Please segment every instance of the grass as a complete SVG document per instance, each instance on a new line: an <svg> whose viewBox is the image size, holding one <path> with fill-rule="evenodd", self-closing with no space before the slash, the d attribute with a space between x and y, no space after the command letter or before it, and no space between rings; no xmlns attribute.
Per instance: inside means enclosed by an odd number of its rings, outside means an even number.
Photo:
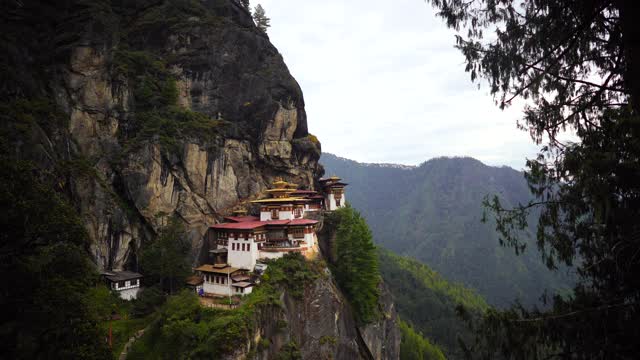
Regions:
<svg viewBox="0 0 640 360"><path fill-rule="evenodd" d="M143 318L134 318L111 321L112 335L112 352L115 359L119 358L119 356L128 340L138 331L143 329L150 324L153 318L153 314ZM102 326L105 334L108 334L109 326L109 322L107 321Z"/></svg>

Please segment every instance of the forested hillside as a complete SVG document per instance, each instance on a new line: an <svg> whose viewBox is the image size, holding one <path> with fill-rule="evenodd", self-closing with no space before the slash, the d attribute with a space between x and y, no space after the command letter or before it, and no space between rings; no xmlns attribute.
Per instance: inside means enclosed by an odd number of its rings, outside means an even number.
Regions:
<svg viewBox="0 0 640 360"><path fill-rule="evenodd" d="M488 306L484 299L473 291L459 284L448 282L442 276L425 265L406 257L402 257L381 249L379 253L379 262L380 272L385 283L389 287L401 318L412 326L415 331L421 334L442 349L449 359L462 358L458 344L458 338L469 342L471 335L463 320L456 314L456 308L463 305L469 313L481 314ZM403 333L403 341L411 336ZM413 348L420 348L414 344Z"/></svg>
<svg viewBox="0 0 640 360"><path fill-rule="evenodd" d="M327 174L338 174L350 184L347 190L347 200L364 215L372 229L376 243L399 254L411 256L433 268L447 279L462 283L477 290L491 304L499 306L509 305L516 297L526 304L536 303L545 289L554 292L562 292L570 285L571 274L565 269L552 274L542 263L532 238L528 241L529 246L523 255L516 257L511 249L501 248L492 218L485 223L481 222L483 212L482 201L485 196L497 194L507 206L527 202L531 197L522 173L506 167L489 167L472 158L439 158L430 160L416 167L405 167L360 163L324 153L321 159ZM536 234L529 230L530 239Z"/></svg>

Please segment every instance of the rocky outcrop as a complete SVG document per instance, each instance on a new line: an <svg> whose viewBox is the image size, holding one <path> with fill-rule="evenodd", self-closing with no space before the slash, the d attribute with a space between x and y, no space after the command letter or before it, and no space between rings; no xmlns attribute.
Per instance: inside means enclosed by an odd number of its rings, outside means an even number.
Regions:
<svg viewBox="0 0 640 360"><path fill-rule="evenodd" d="M264 191L275 177L283 177L302 186L313 187L313 180L319 172L319 145L309 140L302 92L268 37L254 26L249 13L233 0L171 1L146 0L137 2L118 2L96 1L93 7L83 2L65 4L58 18L54 15L46 20L60 20L51 27L64 29L63 24L83 29L81 38L66 46L54 63L37 64L53 75L34 80L41 89L52 89L43 96L51 97L67 118L64 128L48 131L38 144L24 144L19 153L35 152L44 169L57 163L82 161L90 170L80 177L73 173L65 180L65 187L81 214L92 240L92 252L100 268L136 267L136 253L142 244L152 239L168 216L176 215L184 221L192 241L194 263L199 258L203 236L209 225L215 223L232 208ZM141 93L149 97L163 96L164 88L153 87L154 81L175 80L177 107L220 123L215 133L196 129L189 132L169 131L166 123L149 130L141 120ZM32 59L43 49L36 46L21 51L33 51ZM38 4L27 2L23 5L26 14ZM157 114L155 104L146 114ZM73 13L85 14L69 18L63 16ZM15 61L18 68L23 56Z"/></svg>
<svg viewBox="0 0 640 360"><path fill-rule="evenodd" d="M398 359L400 352L400 345L401 337L398 325L398 317L392 297L383 281L379 282L379 308L380 316L376 321L366 324L357 324L352 320L348 325L352 330L352 336L358 346L359 352L359 358L370 359ZM335 218L325 216L322 222L322 226L318 234L318 242L323 258L328 262L333 264L336 260L335 247L337 224ZM332 286L340 296L344 311L349 311L343 296L332 280L331 282Z"/></svg>
<svg viewBox="0 0 640 360"><path fill-rule="evenodd" d="M38 113L39 119L27 119L34 130L26 135L23 127L14 127L23 132L6 145L14 158L33 160L77 208L91 239L91 252L100 269L136 269L139 250L154 238L169 216L177 216L183 221L191 239L194 263L207 252L202 240L206 230L237 206L260 195L278 176L312 190L323 169L318 164L320 145L308 132L302 91L266 35L255 27L249 13L234 0L212 0L68 1L55 6L35 0L0 5L15 20L5 37L13 42L0 44L6 55L0 59L0 94L4 98L47 99L53 105ZM229 359L243 358L264 337L273 341L255 357L268 360L290 341L298 344L305 359L397 359L399 342L393 306L383 298L384 317L378 322L359 328L347 303L326 269L326 274L305 287L304 298L293 297L284 290L281 307L259 312L253 338L247 339L247 349L241 349Z"/></svg>
<svg viewBox="0 0 640 360"><path fill-rule="evenodd" d="M304 360L342 359L389 360L399 359L400 334L397 325L397 316L390 297L385 290L380 303L381 309L384 309L382 316L378 321L359 327L354 320L353 314L343 295L330 276L329 269L325 268L325 275L305 286L304 297L298 298L284 291L280 300L282 306L263 307L257 313L253 338L247 340L247 344L226 358L230 360L243 358L252 353L257 360L266 360L274 358L288 344L294 343ZM262 341L268 346L260 346Z"/></svg>

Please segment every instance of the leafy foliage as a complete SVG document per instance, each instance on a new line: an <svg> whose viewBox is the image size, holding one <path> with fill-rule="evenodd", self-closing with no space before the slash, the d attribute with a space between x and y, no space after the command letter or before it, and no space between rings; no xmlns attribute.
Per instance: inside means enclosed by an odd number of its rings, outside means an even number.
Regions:
<svg viewBox="0 0 640 360"><path fill-rule="evenodd" d="M302 360L302 356L298 346L293 340L283 346L277 355L276 354L275 360Z"/></svg>
<svg viewBox="0 0 640 360"><path fill-rule="evenodd" d="M402 257L385 250L379 250L380 272L385 283L392 295L400 316L412 325L411 332L417 331L437 344L449 358L459 358L463 355L458 347L458 339L470 340L472 336L464 321L456 314L456 308L461 307L471 316L478 316L484 313L489 307L484 300L473 291L458 284L448 282L437 273L427 266L407 257Z"/></svg>
<svg viewBox="0 0 640 360"><path fill-rule="evenodd" d="M379 292L378 287L380 279L376 249L373 244L371 232L365 221L356 210L348 206L336 210L328 221L337 224L335 248L335 261L333 265L334 275L338 284L351 304L357 321L365 323L375 320L379 315L378 302Z"/></svg>
<svg viewBox="0 0 640 360"><path fill-rule="evenodd" d="M204 308L200 306L197 296L191 291L185 290L170 298L160 312L159 317L141 339L135 343L129 356L134 359L142 358L147 359L172 359L184 357L193 358L219 358L236 348L248 337L250 319L247 311L239 310L229 311Z"/></svg>
<svg viewBox="0 0 640 360"><path fill-rule="evenodd" d="M289 253L279 259L265 262L270 265L265 275L268 285L284 289L295 298L302 299L304 292L304 286L318 277L318 272L313 270L309 265L305 258L299 253Z"/></svg>
<svg viewBox="0 0 640 360"><path fill-rule="evenodd" d="M402 360L445 360L446 358L438 346L431 344L428 339L423 338L420 334L416 333L408 324L401 320L400 319L399 326L401 333L400 358Z"/></svg>
<svg viewBox="0 0 640 360"><path fill-rule="evenodd" d="M536 236L538 248L550 269L562 264L575 264L580 278L571 297L553 296L548 310L528 309L516 305L508 311L491 313L476 325L479 340L469 355L490 359L498 352L509 358L605 358L632 359L639 353L637 320L639 316L640 283L636 275L640 270L640 222L640 190L637 180L640 175L640 36L636 20L640 12L633 2L608 0L590 1L558 1L544 0L536 2L436 0L432 2L450 27L468 30L468 35L457 37L457 43L466 59L472 78L481 77L487 79L502 108L508 106L513 98L529 99L520 126L529 132L536 143L544 145L535 160L528 160L526 178L536 199L518 204L505 204L498 198L489 199L484 203L496 216L496 227L506 245L518 251L523 244L517 232L527 226L531 211L539 212ZM564 144L557 136L568 127L573 128L580 141ZM495 30L495 37L482 36L486 29Z"/></svg>
<svg viewBox="0 0 640 360"><path fill-rule="evenodd" d="M85 359L103 359L111 357L98 331L97 319L85 295L86 291L92 287L97 275L86 250L88 238L84 228L74 209L51 189L51 185L40 182L34 175L35 169L31 164L0 157L0 164L0 192L2 239L0 243L0 271L3 275L4 289L0 295L0 307L3 326L0 332L2 353L5 357L20 359L52 358Z"/></svg>
<svg viewBox="0 0 640 360"><path fill-rule="evenodd" d="M165 289L172 293L178 286L183 284L184 280L191 272L191 267L188 256L190 252L191 248L190 242L186 234L182 221L175 217L170 217L167 225L162 228L158 237L154 242L144 247L140 262L141 267L147 279L151 282L156 282Z"/></svg>
<svg viewBox="0 0 640 360"><path fill-rule="evenodd" d="M163 292L159 286L150 286L144 288L141 290L133 304L132 315L138 317L142 317L151 314L161 305L166 301L165 296Z"/></svg>

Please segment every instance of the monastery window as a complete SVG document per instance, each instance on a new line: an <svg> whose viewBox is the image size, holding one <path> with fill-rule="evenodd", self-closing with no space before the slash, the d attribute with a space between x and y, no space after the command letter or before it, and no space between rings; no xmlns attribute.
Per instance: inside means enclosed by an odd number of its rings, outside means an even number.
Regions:
<svg viewBox="0 0 640 360"><path fill-rule="evenodd" d="M271 217L274 221L275 220L279 219L279 209L272 209L271 212Z"/></svg>
<svg viewBox="0 0 640 360"><path fill-rule="evenodd" d="M133 286L138 285L138 279L134 279L130 281L130 285Z"/></svg>
<svg viewBox="0 0 640 360"><path fill-rule="evenodd" d="M335 199L336 206L338 207L342 206L340 205L341 203L341 199Z"/></svg>
<svg viewBox="0 0 640 360"><path fill-rule="evenodd" d="M296 218L298 218L302 216L302 209L298 207L294 209L294 214Z"/></svg>
<svg viewBox="0 0 640 360"><path fill-rule="evenodd" d="M296 229L292 229L291 231L294 238L304 238L304 232L302 228L294 228Z"/></svg>
<svg viewBox="0 0 640 360"><path fill-rule="evenodd" d="M120 281L119 283L118 281L118 287L122 288L125 287L125 283L124 281Z"/></svg>

